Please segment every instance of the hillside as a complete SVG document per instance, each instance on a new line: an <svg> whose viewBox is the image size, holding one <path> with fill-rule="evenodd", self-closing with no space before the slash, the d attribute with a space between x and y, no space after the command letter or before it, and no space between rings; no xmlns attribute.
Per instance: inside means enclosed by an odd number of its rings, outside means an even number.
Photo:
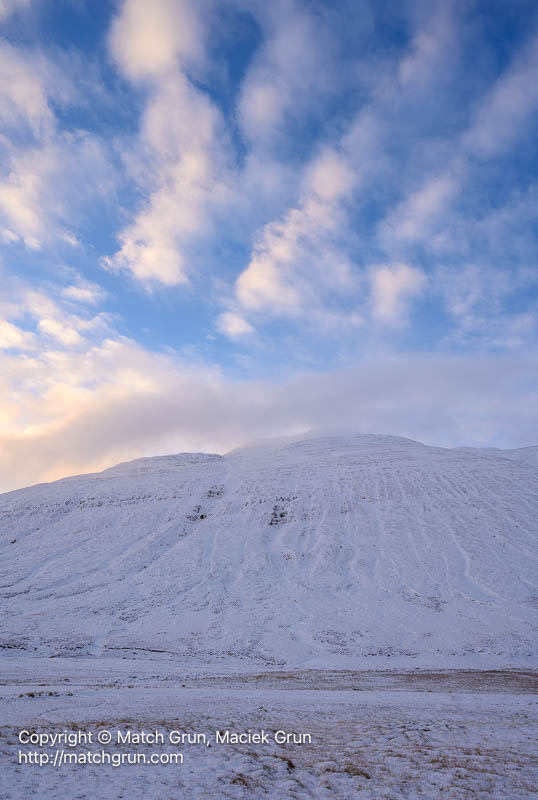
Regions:
<svg viewBox="0 0 538 800"><path fill-rule="evenodd" d="M534 447L511 451L435 448L394 436L346 435L277 442L242 449L226 455L185 454L136 460L96 474L79 476L0 495L2 627L0 642L4 655L152 657L197 664L293 665L333 667L526 665L535 658L536 584L536 534L538 530L538 474Z"/></svg>

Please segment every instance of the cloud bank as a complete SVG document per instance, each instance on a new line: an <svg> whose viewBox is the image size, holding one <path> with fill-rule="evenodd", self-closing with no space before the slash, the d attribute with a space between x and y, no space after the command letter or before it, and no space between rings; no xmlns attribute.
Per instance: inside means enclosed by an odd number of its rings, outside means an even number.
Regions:
<svg viewBox="0 0 538 800"><path fill-rule="evenodd" d="M467 355L378 354L344 369L296 374L283 380L233 380L217 367L185 360L173 354L156 355L117 333L108 317L92 308L95 298L90 285L73 284L57 299L19 284L12 287L9 307L3 310L21 324L5 323L0 327L0 345L3 349L0 412L0 461L3 466L0 490L6 491L32 482L51 480L70 474L101 469L120 461L144 455L192 450L224 452L253 438L300 433L319 427L343 426L363 432L390 432L441 446L472 445L516 446L531 443L538 421L538 386L528 377L536 374L537 356L508 355L477 359Z"/></svg>

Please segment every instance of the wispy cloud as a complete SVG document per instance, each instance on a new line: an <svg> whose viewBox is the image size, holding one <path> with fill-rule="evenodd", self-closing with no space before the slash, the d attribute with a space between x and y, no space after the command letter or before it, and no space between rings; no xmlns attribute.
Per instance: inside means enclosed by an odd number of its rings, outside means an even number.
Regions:
<svg viewBox="0 0 538 800"><path fill-rule="evenodd" d="M275 148L299 119L319 114L321 100L338 90L341 79L337 72L337 42L328 24L327 15L322 8L310 10L307 5L289 0L280 0L274 3L254 3L251 8L263 32L263 41L242 84L238 107L238 116L244 136L256 147Z"/></svg>
<svg viewBox="0 0 538 800"><path fill-rule="evenodd" d="M20 242L34 251L59 239L72 244L78 242L71 228L79 223L82 211L96 195L104 196L110 189L114 174L104 142L93 133L79 129L66 130L59 124L55 107L68 107L82 102L73 81L64 73L65 64L57 64L44 53L22 46L18 47L0 40L0 101L1 123L0 150L4 166L0 174L0 223L5 241ZM80 191L80 186L86 186L85 193Z"/></svg>
<svg viewBox="0 0 538 800"><path fill-rule="evenodd" d="M372 268L370 272L370 279L374 317L380 321L392 324L401 324L404 320L412 300L422 292L426 284L426 277L421 270L402 263L386 265L380 265Z"/></svg>
<svg viewBox="0 0 538 800"><path fill-rule="evenodd" d="M429 178L424 185L409 194L383 222L381 226L381 236L390 245L395 241L413 242L419 240L425 240L430 237L444 219L450 202L455 196L460 188L456 176L456 169Z"/></svg>
<svg viewBox="0 0 538 800"><path fill-rule="evenodd" d="M23 9L31 5L32 0L0 0L0 21L1 21L9 17L10 15L18 10Z"/></svg>
<svg viewBox="0 0 538 800"><path fill-rule="evenodd" d="M350 265L344 251L334 242L341 234L341 216L340 199L349 193L354 181L345 164L334 150L326 150L314 163L306 179L304 193L298 207L291 209L282 220L265 226L255 246L251 262L237 280L236 291L238 302L247 309L257 311L263 310L275 314L295 314L316 305L316 293L349 290L352 285Z"/></svg>
<svg viewBox="0 0 538 800"><path fill-rule="evenodd" d="M353 311L341 314L341 323L362 319L358 308L361 304L358 295L360 275L354 268L349 252L353 238L349 212L353 195L367 178L378 155L378 132L374 119L368 114L359 113L336 143L323 145L304 167L298 201L282 218L267 223L257 235L249 264L236 280L235 291L236 300L247 314L298 317L305 315L318 321L328 318L333 298L357 295Z"/></svg>
<svg viewBox="0 0 538 800"><path fill-rule="evenodd" d="M538 85L535 77L538 72L538 36L536 33L516 55L509 66L496 82L490 91L478 102L471 125L464 137L464 144L470 152L480 157L490 158L500 153L512 144L525 133L531 117L538 113ZM537 17L534 27L538 27Z"/></svg>

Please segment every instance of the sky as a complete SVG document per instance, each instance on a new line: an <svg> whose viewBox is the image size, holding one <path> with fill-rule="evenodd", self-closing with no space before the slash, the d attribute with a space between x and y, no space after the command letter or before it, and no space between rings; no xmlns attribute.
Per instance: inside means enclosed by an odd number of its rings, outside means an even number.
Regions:
<svg viewBox="0 0 538 800"><path fill-rule="evenodd" d="M189 450L223 452L255 438L301 434L312 429L333 427L406 436L434 445L515 447L538 443L537 319L538 275L538 8L532 0L71 0L0 0L0 491L103 468L131 458Z"/></svg>

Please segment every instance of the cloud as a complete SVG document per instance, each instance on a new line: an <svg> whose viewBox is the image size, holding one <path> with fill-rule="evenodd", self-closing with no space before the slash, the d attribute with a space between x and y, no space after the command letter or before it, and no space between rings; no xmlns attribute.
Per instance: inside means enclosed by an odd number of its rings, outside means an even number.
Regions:
<svg viewBox="0 0 538 800"><path fill-rule="evenodd" d="M131 223L118 235L122 247L114 256L104 259L103 265L109 269L126 271L144 283L160 282L166 286L187 282L188 268L185 257L185 249L193 237L205 230L209 220L208 206L218 201L219 195L226 192L224 184L216 180L215 173L220 156L219 114L207 96L195 89L184 75L177 73L164 78L154 86L143 117L140 135L129 158L137 157L147 168L147 173L140 176L138 183L147 198Z"/></svg>
<svg viewBox="0 0 538 800"><path fill-rule="evenodd" d="M61 294L65 297L80 303L90 304L93 305L100 301L106 296L106 292L99 285L87 280L81 276L77 276L76 282L62 289Z"/></svg>
<svg viewBox="0 0 538 800"><path fill-rule="evenodd" d="M38 324L39 331L57 340L60 344L68 346L78 345L82 344L82 337L76 329L65 324L56 319L42 318Z"/></svg>
<svg viewBox="0 0 538 800"><path fill-rule="evenodd" d="M445 80L447 62L453 55L459 24L450 8L439 7L417 31L402 56L365 81L354 59L345 68L360 77L361 98L350 120L340 127L339 135L318 139L313 155L303 168L298 199L285 213L265 224L256 234L250 261L235 282L235 299L254 325L263 313L268 317L288 316L296 320L339 316L331 307L339 296L355 302L351 314L357 319L369 314L360 291L365 275L364 267L380 247L391 261L406 257L400 243L424 240L440 223L459 187L458 165L429 177L423 185L409 193L378 227L378 242L372 246L372 218L360 244L354 230L364 205L377 196L381 184L391 178L397 183L402 177L391 161L389 138L394 125L394 107L402 109L410 98L428 91L433 93L435 84ZM276 47L277 33L273 32L273 37L261 50L244 83L242 99L249 98L250 87L279 86L279 67L271 56L273 44L283 60L286 90L277 91L279 126L286 118L286 100L296 89L299 96L297 114L304 108L300 103L312 100L312 113L317 101L336 91L333 67L327 70L327 83L322 82L319 94L306 92L300 87L302 58L308 59L310 51L308 44L289 52L299 65L296 71L286 60L287 48ZM379 299L381 288L376 289L374 314L379 320L394 321L403 315L404 299L418 291L418 276L414 273L395 293L390 313L387 299L383 305ZM257 140L266 121L255 116L250 128L252 141ZM275 138L279 127L272 117L267 124L268 135ZM323 51L329 60L338 52L330 41ZM350 317L343 307L340 314L342 325ZM301 18L300 30L305 31L309 23ZM404 136L397 147L409 145ZM413 150L409 152L410 161L417 157Z"/></svg>
<svg viewBox="0 0 538 800"><path fill-rule="evenodd" d="M102 312L93 313L88 311L87 306L105 297L105 292L97 285L82 281L77 285L63 287L55 286L52 290L47 287L35 288L22 281L4 276L4 289L0 298L0 313L3 318L3 334L10 347L17 348L23 351L43 348L47 353L50 349L51 341L78 352L88 346L95 335L99 338L109 335L110 330L107 315Z"/></svg>
<svg viewBox="0 0 538 800"><path fill-rule="evenodd" d="M250 263L237 279L236 286L237 301L247 310L257 312L266 311L273 315L295 315L312 310L323 303L323 296L327 294L349 291L353 283L349 260L335 241L341 234L339 219L339 208L329 200L315 192L304 197L299 206L290 210L282 220L266 225L258 238Z"/></svg>
<svg viewBox="0 0 538 800"><path fill-rule="evenodd" d="M442 267L435 270L432 282L445 310L453 318L454 326L445 340L461 344L470 342L505 348L523 348L537 329L538 315L533 311L526 311L510 308L511 302L521 292L531 292L538 284L538 277L534 271L523 268L515 269L510 272L490 264L465 263L458 270Z"/></svg>
<svg viewBox="0 0 538 800"><path fill-rule="evenodd" d="M60 133L35 147L15 146L8 159L8 173L0 182L0 216L10 237L14 240L21 239L29 249L38 250L58 239L64 240L71 235L69 227L80 219L81 212L98 196L104 199L110 190L113 173L106 150L98 139L87 133ZM80 193L80 186L87 184L89 174L92 178L91 187L88 192Z"/></svg>
<svg viewBox="0 0 538 800"><path fill-rule="evenodd" d="M109 270L124 271L148 286L159 283L170 286L188 282L188 245L207 229L211 218L209 207L225 200L229 193L222 175L225 170L225 133L220 113L208 94L196 88L185 70L189 64L201 64L204 58L203 27L199 18L200 8L191 3L160 0L151 6L139 0L125 0L113 24L110 39L111 52L128 78L135 83L144 81L148 93L137 139L124 152L124 158L144 199L132 220L119 234L120 248L115 254L102 260L102 265Z"/></svg>
<svg viewBox="0 0 538 800"><path fill-rule="evenodd" d="M0 320L0 349L11 349L26 350L35 348L34 340L34 336L31 332L23 330L6 320Z"/></svg>
<svg viewBox="0 0 538 800"><path fill-rule="evenodd" d="M0 42L0 153L4 165L0 177L0 223L3 241L13 242L22 241L29 249L38 250L56 241L64 241L76 246L78 242L70 226L79 222L81 213L98 197L106 197L114 180L114 171L111 165L107 148L99 137L86 131L61 128L54 107L63 109L83 101L74 85L77 79L65 76L71 66L67 56L63 56L63 63L56 63L41 52ZM72 71L78 76L78 66Z"/></svg>
<svg viewBox="0 0 538 800"><path fill-rule="evenodd" d="M303 169L298 200L282 217L266 224L257 234L249 263L237 279L235 285L236 300L247 313L294 317L305 315L318 321L335 315L329 306L339 297L352 297L357 291L359 276L352 263L349 252L353 237L349 216L353 195L368 179L372 170L377 169L378 129L370 114L361 112L352 120L336 143L323 145ZM342 323L352 318L357 322L358 312L356 307L351 315L341 314Z"/></svg>
<svg viewBox="0 0 538 800"><path fill-rule="evenodd" d="M220 315L217 320L217 327L220 332L232 339L238 339L253 332L254 329L244 318L237 314L231 312L227 312Z"/></svg>
<svg viewBox="0 0 538 800"><path fill-rule="evenodd" d="M54 91L54 82L51 78L51 68L47 66L46 59L27 50L13 46L6 41L0 41L0 110L3 126L18 130L22 126L27 127L36 135L44 134L54 123L54 116L48 104L49 95Z"/></svg>
<svg viewBox="0 0 538 800"><path fill-rule="evenodd" d="M8 421L0 436L0 453L6 490L29 483L107 467L122 460L160 453L188 451L224 452L256 437L298 434L317 427L344 426L364 432L399 434L437 445L483 445L516 446L534 443L537 428L538 388L528 377L536 374L537 360L531 356L387 356L364 362L346 370L304 374L282 382L230 381L214 368L182 362L178 357L153 354L126 339L107 338L81 355L63 351L44 352L37 358L5 361L3 374L9 376L0 403L0 418Z"/></svg>
<svg viewBox="0 0 538 800"><path fill-rule="evenodd" d="M215 25L213 15L198 4L160 0L150 7L139 0L124 0L112 25L109 40L111 55L127 79L147 92L137 140L124 146L124 159L143 199L130 222L118 235L120 249L101 261L106 269L126 272L149 287L160 284L170 286L186 283L196 270L192 251L203 237L209 237L217 221L229 220L239 212L247 229L254 214L252 207L282 196L284 183L292 184L292 176L278 160L268 159L266 150L278 128L284 136L291 120L310 113L316 98L334 89L333 38L314 15L290 1L268 6L257 2L247 8L262 28L264 39L242 81L236 114L249 147L243 165L238 165L231 143L233 135L213 97L199 87L207 64L208 25Z"/></svg>
<svg viewBox="0 0 538 800"><path fill-rule="evenodd" d="M489 158L496 156L512 144L527 131L532 118L538 111L538 83L535 78L538 71L538 36L534 34L516 56L511 64L477 106L472 124L464 137L464 145L474 155Z"/></svg>
<svg viewBox="0 0 538 800"><path fill-rule="evenodd" d="M349 195L357 182L351 164L333 148L326 148L321 153L308 167L305 177L305 189L327 202L336 202Z"/></svg>
<svg viewBox="0 0 538 800"><path fill-rule="evenodd" d="M0 22L4 20L17 10L26 8L31 4L32 0L0 0Z"/></svg>
<svg viewBox="0 0 538 800"><path fill-rule="evenodd" d="M404 197L383 215L377 226L378 243L391 260L415 257L420 247L433 265L441 259L487 260L497 268L506 263L507 250L513 249L511 260L520 260L524 247L528 258L532 258L532 244L526 240L521 225L532 213L532 185L527 192L527 198L512 198L503 207L495 208L496 198L489 184L486 197L481 192L483 180L487 183L487 167L485 162L506 155L517 140L531 133L538 106L538 94L534 77L538 66L538 37L531 35L519 49L509 65L488 90L473 98L469 113L470 123L449 141L436 140L434 147L425 136L427 160L412 153L410 175L396 191ZM414 40L421 45L400 62L400 78L408 73L409 61L417 68L416 59L439 58L438 48L432 46L425 27ZM453 272L456 277L459 271L454 263ZM453 23L451 37L457 29Z"/></svg>
<svg viewBox="0 0 538 800"><path fill-rule="evenodd" d="M458 69L461 54L464 25L464 18L469 10L451 0L443 0L442 2L420 3L406 3L407 21L413 32L410 42L398 64L397 78L400 89L415 91L430 91L433 86L444 85Z"/></svg>
<svg viewBox="0 0 538 800"><path fill-rule="evenodd" d="M372 297L372 313L379 321L397 324L403 321L412 300L421 294L426 284L426 277L421 270L403 263L374 266L370 271L370 281Z"/></svg>
<svg viewBox="0 0 538 800"><path fill-rule="evenodd" d="M454 172L447 172L427 179L426 183L419 189L410 193L385 219L380 226L380 233L383 240L389 244L393 241L402 240L408 242L427 239L437 228L443 225L443 220L451 201L459 189L459 183Z"/></svg>
<svg viewBox="0 0 538 800"><path fill-rule="evenodd" d="M327 17L319 8L316 16L304 5L291 1L249 5L249 10L254 13L264 35L264 40L257 52L242 84L238 107L238 117L243 132L247 139L256 146L274 147L282 136L286 136L291 125L301 119L315 114L321 100L337 88L339 81L335 68L336 42L329 25Z"/></svg>
<svg viewBox="0 0 538 800"><path fill-rule="evenodd" d="M202 29L197 8L200 4L184 0L152 0L151 5L144 0L124 0L112 25L109 38L111 51L126 76L133 81L155 79L180 65L199 62L203 56Z"/></svg>

